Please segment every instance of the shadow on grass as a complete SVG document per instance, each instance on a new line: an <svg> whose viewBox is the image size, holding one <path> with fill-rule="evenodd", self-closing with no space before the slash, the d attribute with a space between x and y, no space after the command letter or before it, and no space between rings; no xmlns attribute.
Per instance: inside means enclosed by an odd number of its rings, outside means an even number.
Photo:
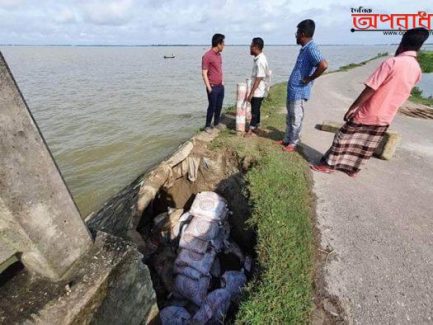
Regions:
<svg viewBox="0 0 433 325"><path fill-rule="evenodd" d="M298 153L310 164L319 164L321 161L322 156L323 158L323 153L320 152L304 143L301 143L298 148Z"/></svg>
<svg viewBox="0 0 433 325"><path fill-rule="evenodd" d="M274 127L270 126L266 128L269 132L264 133L264 132L259 136L261 136L265 138L272 139L270 140L277 141L281 140L284 138L285 132L282 131Z"/></svg>

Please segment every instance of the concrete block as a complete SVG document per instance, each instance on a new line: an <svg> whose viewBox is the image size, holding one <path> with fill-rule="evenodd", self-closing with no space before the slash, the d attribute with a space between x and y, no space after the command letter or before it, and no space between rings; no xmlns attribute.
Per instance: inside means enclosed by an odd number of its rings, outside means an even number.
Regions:
<svg viewBox="0 0 433 325"><path fill-rule="evenodd" d="M382 141L374 152L374 156L381 159L387 160L391 160L401 140L401 136L395 131L388 130L385 134ZM319 129L323 131L335 133L344 125L341 123L330 121L325 121L319 125Z"/></svg>
<svg viewBox="0 0 433 325"><path fill-rule="evenodd" d="M8 245L1 241L1 236L0 238L0 273L4 271L6 269L12 264L18 261L15 250L10 248L9 245Z"/></svg>
<svg viewBox="0 0 433 325"><path fill-rule="evenodd" d="M142 255L131 245L119 238L99 232L92 248L76 263L66 279L55 283L32 276L27 272L23 272L15 277L5 285L0 288L0 324L7 324L146 324L156 319L158 312L156 298L149 271L146 265L142 263Z"/></svg>
<svg viewBox="0 0 433 325"><path fill-rule="evenodd" d="M23 264L30 270L55 280L59 279L90 246L92 241L65 183L14 79L1 53L0 54L0 233L3 242L18 253ZM0 245L0 251L5 247Z"/></svg>

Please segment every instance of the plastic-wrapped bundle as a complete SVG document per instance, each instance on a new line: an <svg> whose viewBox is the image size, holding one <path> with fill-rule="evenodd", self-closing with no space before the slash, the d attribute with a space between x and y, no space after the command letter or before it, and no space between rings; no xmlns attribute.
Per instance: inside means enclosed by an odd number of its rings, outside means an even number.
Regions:
<svg viewBox="0 0 433 325"><path fill-rule="evenodd" d="M208 294L204 302L193 318L193 323L202 324L213 324L211 323L219 324L223 323L225 317L230 306L230 302L231 296L229 291L225 289L217 289Z"/></svg>
<svg viewBox="0 0 433 325"><path fill-rule="evenodd" d="M225 288L225 289L229 291L233 299L237 299L240 295L242 287L244 287L246 283L247 279L246 276L243 271L227 271L222 275L221 280L221 286Z"/></svg>
<svg viewBox="0 0 433 325"><path fill-rule="evenodd" d="M178 274L175 279L175 293L191 301L200 307L206 296L207 292L210 282L210 277L203 277L198 280L195 280L183 275Z"/></svg>
<svg viewBox="0 0 433 325"><path fill-rule="evenodd" d="M177 306L170 306L163 308L160 312L161 325L185 325L190 323L191 317L187 310L185 308Z"/></svg>
<svg viewBox="0 0 433 325"><path fill-rule="evenodd" d="M200 272L204 275L208 275L215 258L216 254L215 250L211 248L207 250L205 254L201 254L191 251L184 249L181 250L176 259L175 264L178 266L188 266L193 268Z"/></svg>
<svg viewBox="0 0 433 325"><path fill-rule="evenodd" d="M189 250L200 254L205 254L209 247L210 242L208 241L202 240L188 234L184 233L181 237L180 241L179 242L179 247L183 249Z"/></svg>
<svg viewBox="0 0 433 325"><path fill-rule="evenodd" d="M205 275L202 274L202 273L188 266L179 266L175 264L173 268L173 273L176 274L180 274L188 277L192 279L198 280Z"/></svg>
<svg viewBox="0 0 433 325"><path fill-rule="evenodd" d="M246 122L249 123L250 123L252 118L251 103L247 101L245 101L246 111ZM250 94L252 86L252 80L250 79L246 79L247 91L247 96Z"/></svg>
<svg viewBox="0 0 433 325"><path fill-rule="evenodd" d="M220 231L221 225L219 222L213 222L199 216L195 216L190 222L188 226L185 230L185 234L187 234L199 238L203 240L210 240L216 237Z"/></svg>
<svg viewBox="0 0 433 325"><path fill-rule="evenodd" d="M226 218L228 212L226 200L217 194L213 192L202 192L198 193L191 207L190 212L193 216L207 219L210 221L221 221Z"/></svg>
<svg viewBox="0 0 433 325"><path fill-rule="evenodd" d="M245 132L246 116L246 108L245 104L246 100L247 85L244 83L238 83L237 86L237 92L236 113L236 131L241 132Z"/></svg>

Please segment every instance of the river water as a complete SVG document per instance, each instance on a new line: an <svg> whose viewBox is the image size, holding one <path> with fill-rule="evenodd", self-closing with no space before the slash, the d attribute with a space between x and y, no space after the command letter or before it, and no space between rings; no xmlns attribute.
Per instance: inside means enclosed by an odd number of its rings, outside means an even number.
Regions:
<svg viewBox="0 0 433 325"><path fill-rule="evenodd" d="M83 216L99 208L105 201L147 169L172 152L181 143L192 136L203 125L207 101L201 78L201 57L206 48L199 46L182 47L0 47L51 150ZM234 104L236 84L249 76L252 64L248 46L227 46L223 54L226 94L224 106ZM368 59L380 52L394 52L396 46L320 46L330 65L330 71L343 65ZM294 64L299 47L293 46L268 46L265 50L273 75L273 82L285 81ZM429 80L423 88L433 90L433 80ZM176 54L176 59L163 59L164 55Z"/></svg>

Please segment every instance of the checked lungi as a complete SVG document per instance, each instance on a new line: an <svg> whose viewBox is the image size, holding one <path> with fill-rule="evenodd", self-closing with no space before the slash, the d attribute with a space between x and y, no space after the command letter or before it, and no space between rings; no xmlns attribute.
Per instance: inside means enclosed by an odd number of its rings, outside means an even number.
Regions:
<svg viewBox="0 0 433 325"><path fill-rule="evenodd" d="M328 164L330 168L352 174L359 172L361 165L371 157L382 140L384 135L388 128L388 126L368 125L359 124L348 120L340 129L335 136L331 147L321 160Z"/></svg>

